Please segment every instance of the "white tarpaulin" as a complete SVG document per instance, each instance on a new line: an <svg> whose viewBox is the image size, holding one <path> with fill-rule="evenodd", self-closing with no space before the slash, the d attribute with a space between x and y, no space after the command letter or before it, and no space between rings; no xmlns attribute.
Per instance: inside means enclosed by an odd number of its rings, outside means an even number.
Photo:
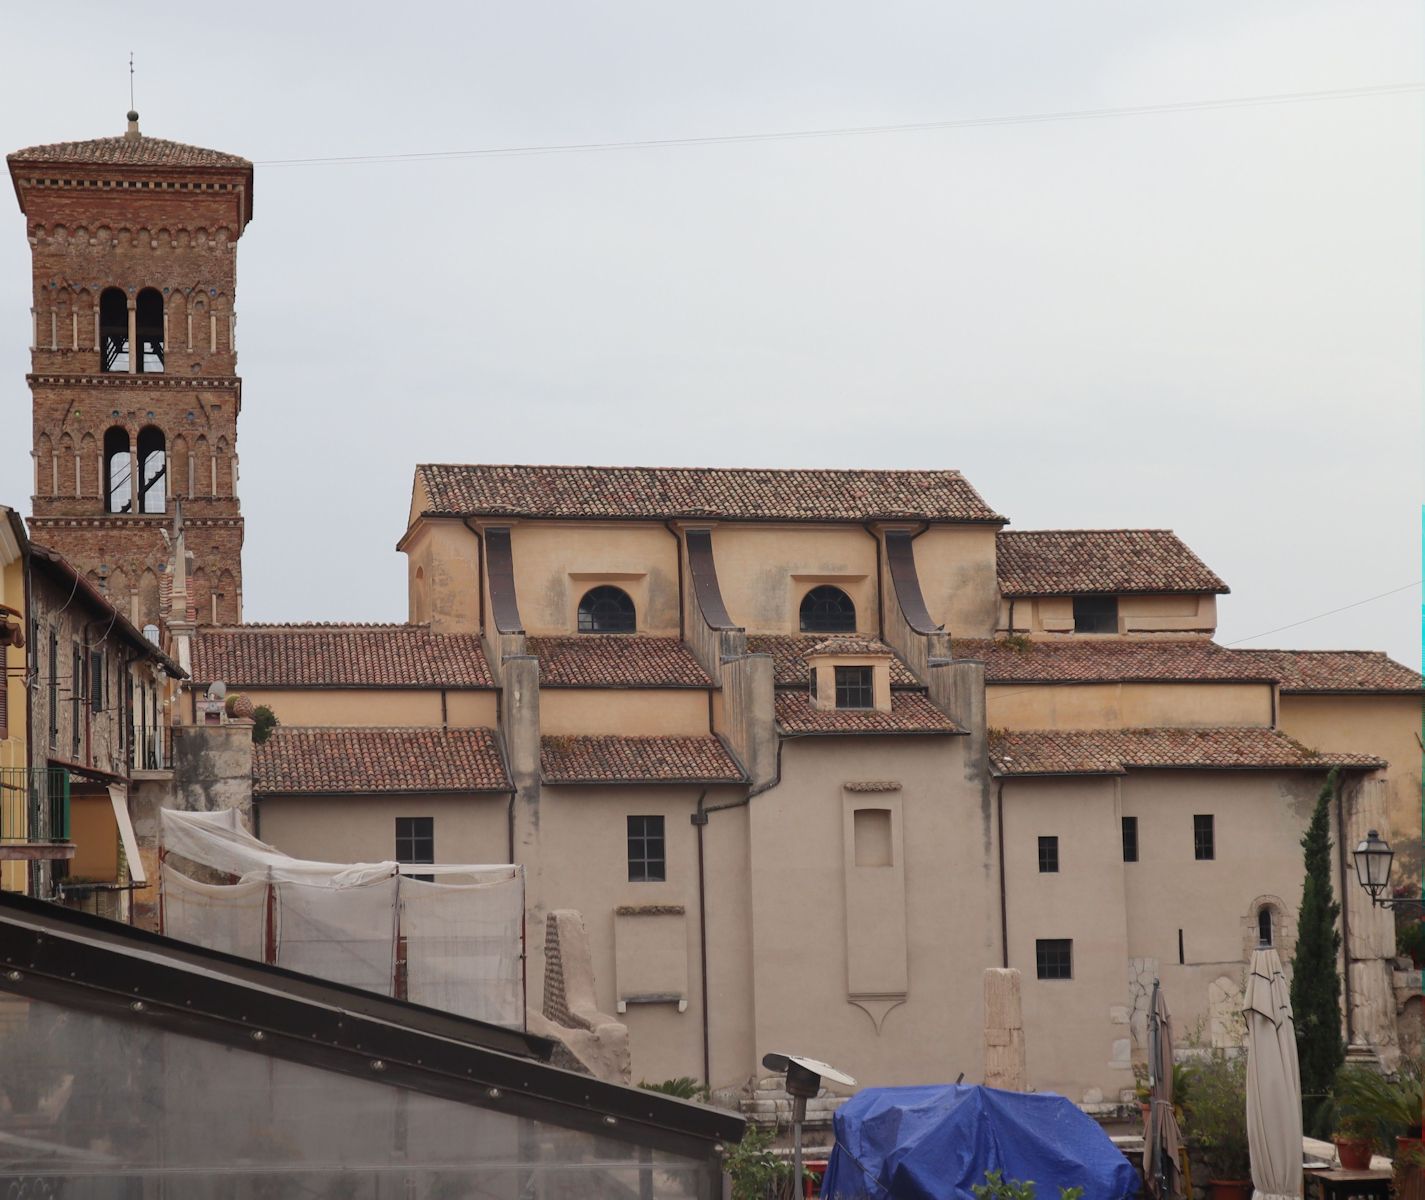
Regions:
<svg viewBox="0 0 1425 1200"><path fill-rule="evenodd" d="M126 861L131 880L134 884L143 885L148 883L145 868L140 855L137 841L128 810L126 787L120 785L109 785L108 790Z"/></svg>
<svg viewBox="0 0 1425 1200"><path fill-rule="evenodd" d="M363 863L343 864L294 859L246 832L236 811L196 812L162 810L163 852L238 878L234 885L200 884L165 861L162 871L165 933L220 950L262 960L275 942L277 965L386 995L396 991L398 946L404 944L406 994L413 1002L512 1027L523 1028L523 869L509 865ZM269 938L266 926L270 889L275 910L275 937ZM408 878L412 874L435 876L441 883Z"/></svg>
<svg viewBox="0 0 1425 1200"><path fill-rule="evenodd" d="M1301 1093L1297 1047L1288 985L1276 949L1266 948L1253 951L1242 1007L1247 1024L1248 1044L1246 1117L1255 1200L1300 1200L1303 1184Z"/></svg>
<svg viewBox="0 0 1425 1200"><path fill-rule="evenodd" d="M163 931L168 936L209 948L262 961L266 946L266 917L268 885L260 880L232 885L211 885L191 879L164 862L160 870L162 885Z"/></svg>
<svg viewBox="0 0 1425 1200"><path fill-rule="evenodd" d="M520 956L523 909L521 892L503 883L460 884L434 883L402 878L399 885L400 928L406 947L408 999L416 1003L496 1023L507 1023L503 1014L522 1010L523 983Z"/></svg>

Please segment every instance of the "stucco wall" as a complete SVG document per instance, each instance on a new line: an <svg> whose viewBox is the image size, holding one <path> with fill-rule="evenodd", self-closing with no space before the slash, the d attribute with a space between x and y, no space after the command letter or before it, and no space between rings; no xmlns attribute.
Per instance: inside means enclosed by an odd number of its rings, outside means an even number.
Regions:
<svg viewBox="0 0 1425 1200"><path fill-rule="evenodd" d="M1190 684L1126 683L1041 685L1008 682L987 687L988 725L993 728L1020 729L1069 729L1124 728L1151 726L1201 727L1228 726L1269 727L1272 719L1272 686L1265 684Z"/></svg>
<svg viewBox="0 0 1425 1200"><path fill-rule="evenodd" d="M531 637L577 633L577 606L583 594L604 583L624 589L635 602L638 632L659 635L677 635L679 627L678 596L678 550L676 537L659 523L523 522L513 525L511 539L517 596L525 630Z"/></svg>
<svg viewBox="0 0 1425 1200"><path fill-rule="evenodd" d="M1216 628L1216 596L1212 594L1164 594L1160 595L1123 595L1118 597L1120 633L1162 634L1166 633L1210 635ZM1069 596L1004 598L999 601L997 623L999 632L1008 631L1012 603L1014 631L1034 636L1041 635L1057 636L1073 633L1073 599ZM1082 634L1078 637L1118 636Z"/></svg>
<svg viewBox="0 0 1425 1200"><path fill-rule="evenodd" d="M998 963L997 933L990 901L996 890L993 822L978 787L965 778L965 738L806 738L784 744L781 784L753 800L750 811L753 975L755 990L755 1055L791 1050L829 1061L867 1083L890 1085L952 1080L963 1070L972 1079L981 1073L982 967ZM899 781L905 890L903 908L890 907L875 916L887 930L905 930L909 985L904 1003L858 1006L848 1000L845 784ZM880 793L858 794L872 808Z"/></svg>
<svg viewBox="0 0 1425 1200"><path fill-rule="evenodd" d="M499 863L508 861L507 796L476 793L468 796L400 795L313 797L261 797L255 804L259 837L292 856L334 862L368 862L392 859L395 853L395 818L400 817L433 817L436 861L448 863Z"/></svg>
<svg viewBox="0 0 1425 1200"><path fill-rule="evenodd" d="M283 725L304 727L331 726L406 727L493 727L496 722L496 693L492 690L446 690L443 713L441 690L381 688L343 689L335 688L286 689L243 689L256 705L268 705Z"/></svg>
<svg viewBox="0 0 1425 1200"><path fill-rule="evenodd" d="M594 689L542 688L540 692L541 733L548 735L608 734L639 736L682 735L705 735L710 732L708 692L700 689Z"/></svg>
<svg viewBox="0 0 1425 1200"><path fill-rule="evenodd" d="M996 579L996 529L991 526L972 526L936 525L914 540L915 561L929 615L956 637L992 637L996 621L998 594Z"/></svg>
<svg viewBox="0 0 1425 1200"><path fill-rule="evenodd" d="M1279 724L1284 731L1317 750L1374 754L1387 760L1386 807L1391 827L1389 839L1399 855L1394 868L1395 879L1419 878L1421 855L1421 765L1422 697L1416 696L1324 695L1283 695L1280 699Z"/></svg>
<svg viewBox="0 0 1425 1200"><path fill-rule="evenodd" d="M713 546L723 598L731 619L752 634L798 632L801 601L813 587L828 583L844 590L855 604L858 632L874 636L879 628L876 588L877 544L874 538L856 526L755 525L721 524L713 532Z"/></svg>
<svg viewBox="0 0 1425 1200"><path fill-rule="evenodd" d="M479 631L479 544L474 535L460 520L452 518L427 518L420 521L401 548L407 554L409 620L429 621L433 631L439 633L471 633ZM416 572L422 571L420 595L416 594Z"/></svg>

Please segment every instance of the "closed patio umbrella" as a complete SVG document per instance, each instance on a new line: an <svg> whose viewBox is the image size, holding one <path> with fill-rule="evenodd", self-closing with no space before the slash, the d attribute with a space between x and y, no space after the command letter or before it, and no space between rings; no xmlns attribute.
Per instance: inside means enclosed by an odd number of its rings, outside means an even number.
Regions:
<svg viewBox="0 0 1425 1200"><path fill-rule="evenodd" d="M1262 947L1253 952L1243 1002L1243 1012L1247 1022L1248 1050L1246 1112L1255 1200L1300 1200L1304 1176L1299 1065L1288 985L1276 949Z"/></svg>
<svg viewBox="0 0 1425 1200"><path fill-rule="evenodd" d="M1170 1018L1159 982L1155 980L1149 1017L1149 1066L1151 1083L1150 1112L1146 1133L1144 1173L1149 1193L1161 1200L1170 1200L1184 1195L1182 1184L1180 1133L1172 1101L1174 1061Z"/></svg>

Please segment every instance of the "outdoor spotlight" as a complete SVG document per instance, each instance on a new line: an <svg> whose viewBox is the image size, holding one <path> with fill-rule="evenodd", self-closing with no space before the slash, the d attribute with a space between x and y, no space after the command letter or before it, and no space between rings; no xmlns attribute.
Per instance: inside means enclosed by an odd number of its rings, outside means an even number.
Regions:
<svg viewBox="0 0 1425 1200"><path fill-rule="evenodd" d="M762 1065L770 1071L786 1074L786 1091L793 1099L792 1123L794 1180L800 1189L803 1175L802 1154L802 1127L806 1113L806 1101L818 1095L823 1077L850 1087L857 1086L855 1079L823 1062L801 1056L769 1053L762 1059Z"/></svg>
<svg viewBox="0 0 1425 1200"><path fill-rule="evenodd" d="M1377 830L1371 829L1365 839L1359 843L1353 853L1359 883L1371 896L1373 901L1377 900L1388 885L1393 858L1393 851L1388 842L1381 838Z"/></svg>

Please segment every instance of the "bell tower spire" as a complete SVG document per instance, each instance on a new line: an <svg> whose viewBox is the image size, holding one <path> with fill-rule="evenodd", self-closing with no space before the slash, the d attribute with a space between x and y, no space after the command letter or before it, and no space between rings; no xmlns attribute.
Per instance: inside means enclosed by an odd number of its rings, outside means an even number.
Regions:
<svg viewBox="0 0 1425 1200"><path fill-rule="evenodd" d="M235 361L236 246L252 213L252 164L241 157L143 135L132 106L123 135L33 147L10 154L7 160L31 244L33 301L31 367L34 475L31 527L35 540L61 553L140 626L195 615L199 623L241 620L243 522L237 492L237 424L242 392ZM183 501L182 535L193 567L184 581L185 612L165 613L162 598L174 581L166 538L179 498Z"/></svg>

